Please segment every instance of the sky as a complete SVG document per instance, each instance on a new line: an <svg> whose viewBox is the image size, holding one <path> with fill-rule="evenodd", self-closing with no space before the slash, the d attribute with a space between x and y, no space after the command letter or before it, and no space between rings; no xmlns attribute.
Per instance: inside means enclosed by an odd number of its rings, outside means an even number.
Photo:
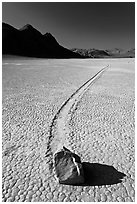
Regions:
<svg viewBox="0 0 137 204"><path fill-rule="evenodd" d="M135 47L135 2L70 2L2 2L2 21L11 25L17 28L21 28L26 24L30 24L38 30L43 34L50 32L56 39L61 45L67 48L83 48L87 49L91 48L104 49L120 48L127 49Z"/></svg>

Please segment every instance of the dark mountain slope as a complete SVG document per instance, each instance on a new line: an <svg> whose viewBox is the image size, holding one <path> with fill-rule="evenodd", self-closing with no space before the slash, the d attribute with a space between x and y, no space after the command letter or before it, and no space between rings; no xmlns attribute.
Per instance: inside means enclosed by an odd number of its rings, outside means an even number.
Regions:
<svg viewBox="0 0 137 204"><path fill-rule="evenodd" d="M2 53L4 54L17 55L33 57L52 58L82 58L82 56L67 49L60 45L59 44L56 40L50 33L45 33L47 34L43 35L37 30L32 26L28 24L26 25L22 28L18 30L11 26L5 23L2 23Z"/></svg>
<svg viewBox="0 0 137 204"><path fill-rule="evenodd" d="M15 54L19 52L19 42L20 44L19 40L18 35L19 37L19 31L13 27L5 23L3 23L2 26L2 53L5 54L9 54L7 53L12 54L10 53Z"/></svg>

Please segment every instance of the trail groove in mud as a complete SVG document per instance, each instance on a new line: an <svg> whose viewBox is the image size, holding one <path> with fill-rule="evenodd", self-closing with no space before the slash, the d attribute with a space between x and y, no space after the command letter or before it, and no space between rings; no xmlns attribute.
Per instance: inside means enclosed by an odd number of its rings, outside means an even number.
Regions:
<svg viewBox="0 0 137 204"><path fill-rule="evenodd" d="M75 107L76 105L80 100L80 99L88 89L94 83L99 79L109 66L110 65L107 65L98 72L92 77L83 84L66 100L62 105L52 120L50 127L49 133L49 137L47 147L47 151L46 155L49 156L50 162L51 162L50 167L52 166L52 158L51 158L56 150L63 146L65 146L71 149L69 146L66 136L68 133L69 135L69 129L67 125L65 123L67 115L69 114L71 109Z"/></svg>
<svg viewBox="0 0 137 204"><path fill-rule="evenodd" d="M65 60L18 59L3 59L7 62L22 64L22 67L11 64L5 64L3 67L3 87L2 142L3 153L2 164L2 201L5 202L111 202L135 202L135 114L135 85L134 74L135 70L134 59L91 59L77 60L73 59ZM63 143L67 147L80 156L88 183L82 186L74 185L61 185L56 180L54 168L49 168L52 160L54 151L59 143ZM100 70L109 63L111 68L106 70L101 77L82 94L81 91L73 97L73 104L70 103L71 99L67 100L77 89ZM119 182L113 185L113 179L117 178L119 172L127 175ZM59 138L59 130L62 130L62 138ZM49 150L46 156L47 144L49 144ZM62 109L63 104L67 104ZM66 125L64 129L62 124ZM116 168L116 172L112 171Z"/></svg>

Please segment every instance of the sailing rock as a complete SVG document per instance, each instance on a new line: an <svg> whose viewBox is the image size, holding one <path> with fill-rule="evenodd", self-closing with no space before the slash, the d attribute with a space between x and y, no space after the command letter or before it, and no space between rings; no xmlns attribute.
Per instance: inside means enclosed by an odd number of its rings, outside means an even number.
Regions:
<svg viewBox="0 0 137 204"><path fill-rule="evenodd" d="M81 161L79 156L75 154L63 146L63 148L54 154L54 159L53 164L54 162L54 167L57 179L58 179L59 183L64 184L80 184L84 183L84 174Z"/></svg>

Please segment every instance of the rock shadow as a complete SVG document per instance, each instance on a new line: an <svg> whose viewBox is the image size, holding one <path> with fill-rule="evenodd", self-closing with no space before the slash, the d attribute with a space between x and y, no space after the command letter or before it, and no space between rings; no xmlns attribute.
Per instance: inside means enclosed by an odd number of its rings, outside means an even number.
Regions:
<svg viewBox="0 0 137 204"><path fill-rule="evenodd" d="M112 166L96 163L82 162L84 172L85 182L84 184L81 184L81 186L96 186L107 185L111 185L119 183L121 183L123 178L126 176L125 174L118 171Z"/></svg>

